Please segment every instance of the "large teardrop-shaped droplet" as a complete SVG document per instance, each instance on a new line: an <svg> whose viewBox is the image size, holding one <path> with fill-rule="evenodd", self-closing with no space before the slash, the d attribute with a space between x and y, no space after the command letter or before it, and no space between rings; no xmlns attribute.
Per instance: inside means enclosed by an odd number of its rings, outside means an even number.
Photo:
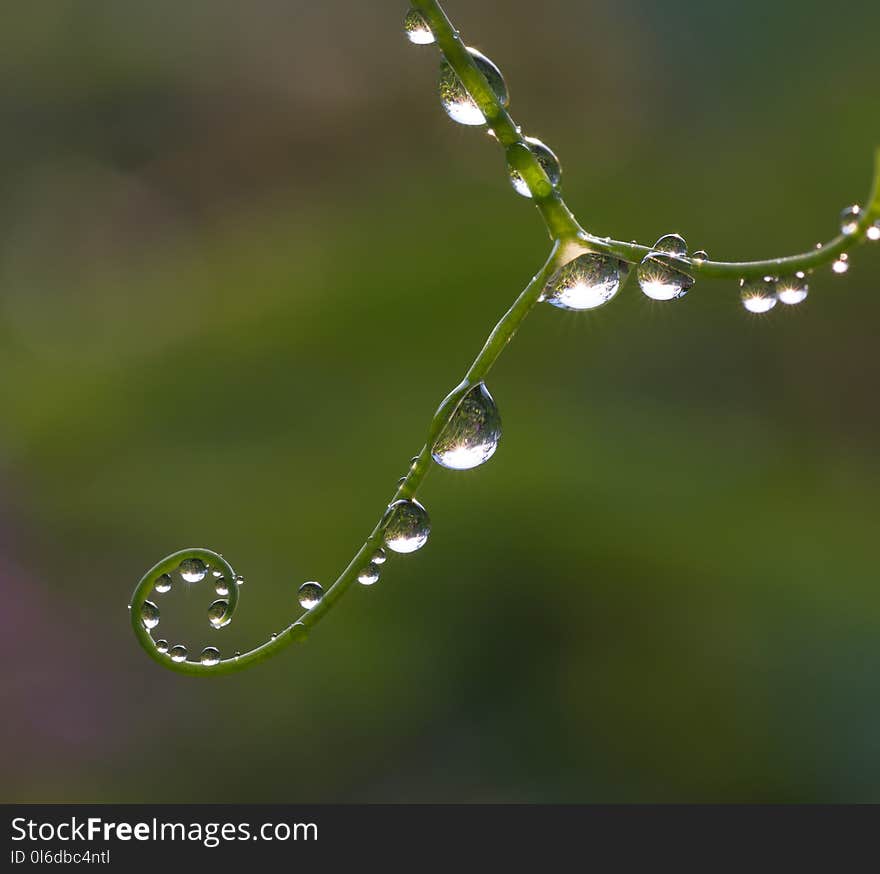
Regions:
<svg viewBox="0 0 880 874"><path fill-rule="evenodd" d="M188 653L187 647L181 644L179 644L172 647L168 653L172 661L179 663L186 660Z"/></svg>
<svg viewBox="0 0 880 874"><path fill-rule="evenodd" d="M747 311L756 314L766 313L775 307L778 300L774 281L763 278L740 281L740 295L743 305Z"/></svg>
<svg viewBox="0 0 880 874"><path fill-rule="evenodd" d="M432 448L432 457L438 464L449 469L462 470L473 468L484 463L495 453L502 434L500 414L494 401L484 383L480 382L464 395Z"/></svg>
<svg viewBox="0 0 880 874"><path fill-rule="evenodd" d="M477 126L486 124L486 118L449 63L444 57L441 63L439 86L441 105L452 120L465 125ZM502 106L506 107L510 101L507 88L501 73L494 63L474 48L467 49Z"/></svg>
<svg viewBox="0 0 880 874"><path fill-rule="evenodd" d="M679 234L668 234L660 238L649 253L644 258L638 267L637 278L642 292L652 300L667 301L683 297L694 285L694 278L672 265L672 258L687 256L687 246L685 241Z"/></svg>
<svg viewBox="0 0 880 874"><path fill-rule="evenodd" d="M586 253L567 263L552 276L543 291L543 299L555 307L568 310L586 310L595 308L611 300L620 289L622 263L613 257L594 253ZM623 272L626 273L626 265L623 263Z"/></svg>
<svg viewBox="0 0 880 874"><path fill-rule="evenodd" d="M795 274L780 278L776 283L776 292L778 300L785 305L795 305L804 301L808 295L809 289L805 273L799 271Z"/></svg>
<svg viewBox="0 0 880 874"><path fill-rule="evenodd" d="M209 646L204 648L200 656L200 663L204 666L216 666L220 661L220 651L214 647Z"/></svg>
<svg viewBox="0 0 880 874"><path fill-rule="evenodd" d="M414 44L421 45L431 44L435 42L435 37L428 24L421 13L415 9L411 9L406 15L404 21L404 31L409 41Z"/></svg>
<svg viewBox="0 0 880 874"><path fill-rule="evenodd" d="M224 599L219 599L212 602L208 609L208 616L209 622L214 628L219 629L228 625L231 620L231 615L229 609L229 602Z"/></svg>
<svg viewBox="0 0 880 874"><path fill-rule="evenodd" d="M201 582L207 576L207 567L201 559L195 558L187 558L182 560L179 566L179 571L182 577L186 582L193 583Z"/></svg>
<svg viewBox="0 0 880 874"><path fill-rule="evenodd" d="M156 604L146 599L142 604L140 612L141 620L144 627L149 631L159 625L160 618L160 611Z"/></svg>
<svg viewBox="0 0 880 874"><path fill-rule="evenodd" d="M554 188L561 182L561 166L558 158L550 148L537 138L525 137L525 141L534 156L545 172L551 184ZM510 180L515 191L524 197L531 198L532 194L525 180L518 170L511 166L509 170Z"/></svg>
<svg viewBox="0 0 880 874"><path fill-rule="evenodd" d="M298 590L298 601L301 607L307 610L310 610L319 604L323 597L324 593L322 586L318 583L314 581L309 581L302 584Z"/></svg>
<svg viewBox="0 0 880 874"><path fill-rule="evenodd" d="M401 499L390 505L386 513L384 528L384 538L386 546L395 552L404 554L413 552L423 547L427 540L430 532L430 521L426 509L416 500Z"/></svg>

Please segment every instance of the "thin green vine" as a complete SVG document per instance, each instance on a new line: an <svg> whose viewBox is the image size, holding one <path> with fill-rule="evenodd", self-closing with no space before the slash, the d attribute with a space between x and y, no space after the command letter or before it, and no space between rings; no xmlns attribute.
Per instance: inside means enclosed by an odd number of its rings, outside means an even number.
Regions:
<svg viewBox="0 0 880 874"><path fill-rule="evenodd" d="M419 14L444 57L484 117L490 131L504 149L509 168L522 178L553 242L547 260L495 326L461 382L444 398L430 424L426 441L392 496L389 507L400 501L413 501L433 464L432 451L466 396L476 387L480 386L557 271L581 254L607 255L627 264L639 264L647 255L691 277L733 278L743 281L807 273L821 266L836 263L870 234L880 234L880 148L875 152L873 182L864 206L853 217L852 226L831 240L802 254L759 261L721 262L683 254L655 251L649 246L619 241L589 233L580 225L534 153L520 127L513 120L437 0L412 0L413 11ZM328 613L383 548L390 514L386 511L350 562L322 597L294 621L257 648L222 660L213 648L200 661L193 661L184 648L155 640L152 632L159 622L159 609L149 600L150 594L189 562L198 570L190 577L213 580L224 597L215 603L214 627L222 627L231 620L239 602L238 578L230 564L219 554L203 548L186 549L166 557L147 572L136 586L129 605L131 624L138 642L157 663L180 674L219 676L245 669L274 655L296 641L304 641L310 630Z"/></svg>

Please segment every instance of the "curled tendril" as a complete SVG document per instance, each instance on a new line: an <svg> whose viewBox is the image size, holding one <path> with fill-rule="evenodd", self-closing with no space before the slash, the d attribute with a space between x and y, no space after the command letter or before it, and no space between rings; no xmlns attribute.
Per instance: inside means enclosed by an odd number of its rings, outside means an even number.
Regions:
<svg viewBox="0 0 880 874"><path fill-rule="evenodd" d="M466 394L484 379L531 309L540 299L548 281L558 269L584 252L607 254L629 264L637 264L650 253L653 259L697 277L741 279L790 275L829 264L866 240L869 229L880 220L880 149L876 150L873 183L853 229L803 254L759 261L725 262L652 251L652 247L619 241L589 233L579 224L529 145L520 127L516 125L436 0L412 0L412 7L421 14L435 38L437 46L483 114L495 140L503 147L508 165L525 183L550 235L553 245L548 259L496 325L462 381L445 398L432 419L425 445L400 481L387 507L402 499L414 499L431 466L431 450ZM207 665L191 660L176 661L157 649L152 633L142 620L142 611L159 578L177 571L182 561L196 558L234 582L236 573L220 554L201 548L183 550L166 557L147 572L135 588L130 605L132 627L140 644L157 663L178 673L215 676L242 670L275 655L294 641L304 641L312 627L326 615L355 580L382 542L388 515L387 509L365 542L319 602L263 644L250 651ZM237 585L230 583L226 619L235 612L239 595Z"/></svg>

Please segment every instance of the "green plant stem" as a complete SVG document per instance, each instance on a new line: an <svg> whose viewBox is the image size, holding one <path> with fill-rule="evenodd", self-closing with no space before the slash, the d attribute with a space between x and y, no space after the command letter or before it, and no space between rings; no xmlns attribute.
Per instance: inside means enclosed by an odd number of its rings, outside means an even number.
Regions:
<svg viewBox="0 0 880 874"><path fill-rule="evenodd" d="M412 5L422 14L435 36L439 48L486 118L487 124L504 150L509 165L523 177L554 244L548 259L496 325L460 383L444 399L430 423L427 440L389 501L414 499L432 465L431 449L465 394L484 379L539 298L547 282L557 269L582 252L601 252L631 263L639 263L652 248L597 236L584 230L550 181L506 108L502 106L438 2L431 0L412 0ZM220 676L245 669L281 651L293 642L306 639L309 631L336 605L378 548L383 545L385 514L319 603L276 634L273 639L236 658L228 658L210 667L193 661L175 662L155 649L152 636L140 620L141 609L159 575L173 572L183 558L200 558L234 579L233 569L221 556L207 549L187 549L165 558L146 573L137 586L130 602L131 622L137 639L150 656L166 668L189 675ZM663 256L692 276L740 279L767 275L782 276L811 270L829 263L864 240L868 227L880 218L880 149L876 151L872 188L854 234L838 236L822 246L799 255L760 261L738 262L695 261L686 257ZM229 616L234 612L238 598L237 588L231 582Z"/></svg>

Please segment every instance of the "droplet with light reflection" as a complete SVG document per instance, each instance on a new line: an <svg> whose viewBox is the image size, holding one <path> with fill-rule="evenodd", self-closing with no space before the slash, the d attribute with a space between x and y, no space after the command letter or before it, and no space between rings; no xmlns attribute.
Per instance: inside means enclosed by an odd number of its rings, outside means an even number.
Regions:
<svg viewBox="0 0 880 874"><path fill-rule="evenodd" d="M748 312L755 314L767 313L777 305L777 297L775 285L772 279L763 278L740 281L740 297L743 305Z"/></svg>
<svg viewBox="0 0 880 874"><path fill-rule="evenodd" d="M558 158L550 148L537 138L525 137L524 139L530 150L543 169L553 187L558 186L561 180L561 166ZM524 197L531 198L532 194L525 179L515 167L509 166L509 176L513 187L516 192Z"/></svg>
<svg viewBox="0 0 880 874"><path fill-rule="evenodd" d="M625 262L621 262L611 256L594 253L586 253L563 265L549 280L541 298L557 308L578 311L593 309L607 303L617 294L628 267Z"/></svg>
<svg viewBox="0 0 880 874"><path fill-rule="evenodd" d="M435 42L435 37L423 15L417 9L411 9L406 15L404 21L404 32L410 42L419 45L427 45Z"/></svg>
<svg viewBox="0 0 880 874"><path fill-rule="evenodd" d="M312 581L307 581L300 586L298 590L298 601L301 607L307 610L310 610L319 604L325 594L323 588L318 582Z"/></svg>
<svg viewBox="0 0 880 874"><path fill-rule="evenodd" d="M391 504L387 510L384 522L384 535L385 545L394 552L405 554L413 552L423 547L427 541L430 531L430 520L427 512L423 505L416 500L402 499Z"/></svg>
<svg viewBox="0 0 880 874"><path fill-rule="evenodd" d="M647 297L659 301L667 301L682 298L694 286L694 279L682 270L673 265L675 258L687 256L687 243L679 234L667 234L660 238L638 266L637 277L640 288Z"/></svg>
<svg viewBox="0 0 880 874"><path fill-rule="evenodd" d="M797 273L779 278L776 283L776 289L778 300L782 303L790 306L802 303L807 297L809 292L809 288L805 273L799 270Z"/></svg>
<svg viewBox="0 0 880 874"><path fill-rule="evenodd" d="M482 381L469 390L461 400L432 447L432 457L438 464L449 469L462 470L474 468L488 461L495 452L502 435L501 418L494 400Z"/></svg>
<svg viewBox="0 0 880 874"><path fill-rule="evenodd" d="M439 87L440 97L442 106L451 119L461 124L475 126L486 124L486 118L444 56L441 65ZM475 49L468 47L468 51L502 106L506 107L510 101L506 85L500 71L491 60Z"/></svg>

